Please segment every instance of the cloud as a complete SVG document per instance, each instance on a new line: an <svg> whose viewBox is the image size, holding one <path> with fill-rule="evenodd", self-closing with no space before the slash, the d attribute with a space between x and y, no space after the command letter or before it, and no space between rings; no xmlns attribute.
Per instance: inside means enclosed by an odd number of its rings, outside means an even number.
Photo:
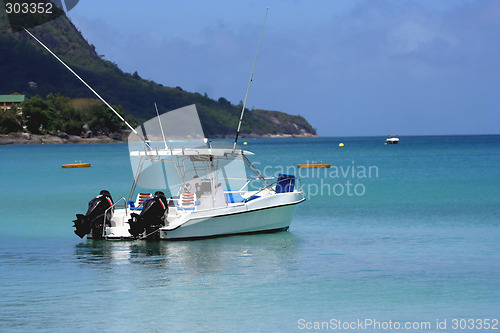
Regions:
<svg viewBox="0 0 500 333"><path fill-rule="evenodd" d="M380 0L376 1L359 1L337 13L331 1L318 1L305 6L284 6L280 17L280 3L276 2L266 29L248 105L304 115L324 135L372 135L395 131L408 134L498 133L498 115L491 110L499 110L500 69L500 1L402 1ZM127 72L138 71L141 76L166 85L179 86L189 91L206 92L213 98L225 97L235 103L243 99L260 33L260 22L239 24L236 17L226 21L221 13L214 21L201 19L201 14L191 13L198 21L178 23L174 31L160 30L157 25L135 23L138 28L131 33L124 27L113 26L96 19L78 19L75 23L98 49Z"/></svg>
<svg viewBox="0 0 500 333"><path fill-rule="evenodd" d="M438 12L415 3L407 6L398 6L388 0L361 4L347 16L334 18L324 26L312 33L316 45L311 45L311 66L318 75L307 80L317 85L327 83L330 89L321 89L324 94L331 90L330 98L323 98L326 111L316 118L321 133L344 133L352 128L352 135L383 133L388 130L398 130L385 125L397 121L394 125L412 134L467 133L478 133L478 128L487 133L499 133L499 127L491 124L500 123L498 115L493 119L491 110L499 108L498 97L491 91L499 89L499 34L500 28L498 2L481 1ZM326 118L335 120L326 125Z"/></svg>

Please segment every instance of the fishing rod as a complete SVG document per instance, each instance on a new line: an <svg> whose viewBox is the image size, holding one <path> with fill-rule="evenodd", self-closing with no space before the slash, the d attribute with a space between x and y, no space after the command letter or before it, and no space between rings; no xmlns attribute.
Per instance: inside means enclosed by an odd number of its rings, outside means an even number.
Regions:
<svg viewBox="0 0 500 333"><path fill-rule="evenodd" d="M250 79L248 84L246 93L241 113L237 129L236 137L234 142L233 151L236 149L237 142L240 131L241 125L243 118L246 104L250 88L253 78L253 76L257 59L262 39L263 35L269 7L267 7L263 25L262 28L260 37L257 50L252 69Z"/></svg>
<svg viewBox="0 0 500 333"><path fill-rule="evenodd" d="M163 130L163 126L162 125L160 116L158 110L157 104L155 102L154 104L156 111L160 127L162 135L163 140L164 142L165 150L168 149L167 143L166 142L165 135Z"/></svg>
<svg viewBox="0 0 500 333"><path fill-rule="evenodd" d="M150 145L139 134L112 106L103 98L85 81L70 67L54 53L42 42L23 26L24 31L26 32L36 41L42 46L61 63L74 75L91 91L112 111L113 111L116 116L135 134L141 139L146 146L152 149Z"/></svg>

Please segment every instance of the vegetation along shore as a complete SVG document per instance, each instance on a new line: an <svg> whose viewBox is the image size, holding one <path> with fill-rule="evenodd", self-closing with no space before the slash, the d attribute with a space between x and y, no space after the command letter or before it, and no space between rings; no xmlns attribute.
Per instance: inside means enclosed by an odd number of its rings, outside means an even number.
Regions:
<svg viewBox="0 0 500 333"><path fill-rule="evenodd" d="M38 45L25 34L11 32L4 13L0 11L0 72L5 79L0 80L0 97L6 97L5 101L23 101L16 104L0 104L0 144L45 143L114 142L126 139L127 132L117 117L109 112L89 91ZM137 72L125 73L114 63L97 54L93 45L89 43L65 15L57 19L32 29L33 33L41 39L57 54L92 85L133 126L137 126L144 121L155 116L154 102L158 104L161 113L192 104L196 105L205 135L210 138L227 138L234 137L243 102L232 103L223 97L212 99L205 93L186 91L180 87L168 87L142 78ZM240 137L302 137L317 136L316 131L303 116L252 108L244 116Z"/></svg>

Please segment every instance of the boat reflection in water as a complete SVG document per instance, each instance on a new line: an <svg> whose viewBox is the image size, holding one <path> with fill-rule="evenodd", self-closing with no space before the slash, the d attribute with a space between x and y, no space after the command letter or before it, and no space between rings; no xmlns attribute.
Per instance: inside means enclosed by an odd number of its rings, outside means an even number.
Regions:
<svg viewBox="0 0 500 333"><path fill-rule="evenodd" d="M291 233L276 233L256 236L255 237L239 236L203 240L199 241L171 242L162 242L146 241L142 242L128 241L113 242L102 240L90 240L76 245L74 254L77 262L94 267L99 270L114 271L122 275L119 279L126 279L127 275L134 274L138 271L144 273L144 269L150 270L154 274L170 281L172 276L186 275L227 272L233 272L234 274L253 275L257 266L271 267L275 276L297 269L296 255L299 239ZM137 265L141 266L141 269L137 270Z"/></svg>

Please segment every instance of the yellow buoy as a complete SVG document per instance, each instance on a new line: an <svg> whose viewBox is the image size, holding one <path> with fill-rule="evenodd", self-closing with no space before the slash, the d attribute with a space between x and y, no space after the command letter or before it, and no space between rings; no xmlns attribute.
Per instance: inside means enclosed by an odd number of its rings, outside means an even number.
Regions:
<svg viewBox="0 0 500 333"><path fill-rule="evenodd" d="M243 145L247 145L247 142L244 142Z"/></svg>
<svg viewBox="0 0 500 333"><path fill-rule="evenodd" d="M339 143L339 147L344 147L344 143Z"/></svg>
<svg viewBox="0 0 500 333"><path fill-rule="evenodd" d="M331 166L330 164L322 163L317 163L313 164L299 164L298 163L297 168L330 168Z"/></svg>

